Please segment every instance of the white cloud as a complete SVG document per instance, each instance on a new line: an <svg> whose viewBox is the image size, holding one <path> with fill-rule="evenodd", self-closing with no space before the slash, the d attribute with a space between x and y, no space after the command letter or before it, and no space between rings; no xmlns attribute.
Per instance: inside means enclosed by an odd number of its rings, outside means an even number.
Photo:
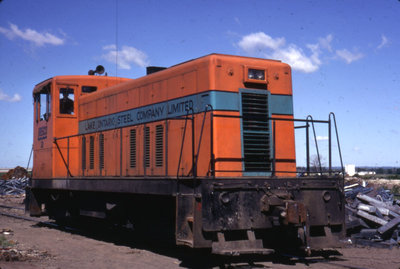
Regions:
<svg viewBox="0 0 400 269"><path fill-rule="evenodd" d="M331 52L332 50L331 43L333 39L333 35L331 34L328 35L324 38L319 38L318 41L320 42L318 42L321 47L325 49L326 49Z"/></svg>
<svg viewBox="0 0 400 269"><path fill-rule="evenodd" d="M320 65L321 63L320 56L323 52L325 50L332 52L332 50L331 43L333 39L333 35L331 34L330 34L325 37L319 38L318 37L318 42L314 44L307 44L306 46L312 53L312 55L310 56L313 60L314 61Z"/></svg>
<svg viewBox="0 0 400 269"><path fill-rule="evenodd" d="M103 49L104 50L116 50L116 45L115 44L111 44L111 45L104 46Z"/></svg>
<svg viewBox="0 0 400 269"><path fill-rule="evenodd" d="M40 33L35 30L28 28L24 30L20 30L17 25L13 24L10 23L10 28L8 29L9 28L0 27L0 33L4 34L5 36L11 40L18 38L31 42L35 45L41 47L39 46L43 46L47 44L52 45L60 45L64 44L65 40L47 32Z"/></svg>
<svg viewBox="0 0 400 269"><path fill-rule="evenodd" d="M253 33L243 37L241 41L239 42L239 46L246 51L252 51L263 50L267 48L270 49L276 50L285 44L285 39L283 38L275 38L275 39L266 34L262 32L257 32L259 33Z"/></svg>
<svg viewBox="0 0 400 269"><path fill-rule="evenodd" d="M358 52L351 52L346 49L341 49L343 50L336 50L336 55L340 57L340 58L344 60L349 64L360 59L364 57L364 56L362 53Z"/></svg>
<svg viewBox="0 0 400 269"><path fill-rule="evenodd" d="M377 48L377 49L381 49L382 48L388 44L388 40L386 36L384 35L382 35L381 38L381 42Z"/></svg>
<svg viewBox="0 0 400 269"><path fill-rule="evenodd" d="M262 32L257 33L253 33L242 37L238 44L240 48L250 54L259 54L264 57L269 58L278 59L291 65L293 69L308 73L316 71L322 63L320 56L324 49L325 50L332 51L331 44L333 38L331 34L323 38L319 38L317 44L308 44L306 47L310 50L311 54L307 55L300 47L294 44L286 45L286 41L284 37L274 38Z"/></svg>
<svg viewBox="0 0 400 269"><path fill-rule="evenodd" d="M293 69L301 71L306 73L310 73L316 71L321 63L318 57L308 56L305 55L301 48L299 48L295 45L290 45L289 47L277 50L272 53L272 58L280 59L284 62L288 63Z"/></svg>
<svg viewBox="0 0 400 269"><path fill-rule="evenodd" d="M302 72L309 73L317 71L323 63L323 59L342 59L349 64L364 57L362 53L355 51L352 52L346 49L338 50L335 51L332 47L333 35L329 34L324 37L320 37L316 43L306 44L304 49L296 44L286 44L286 41L284 37L279 37L275 38L268 35L263 32L257 32L242 37L240 41L237 43L240 48L250 55L255 56L280 60L289 64L294 69ZM382 41L380 47L385 46L388 42L386 37L382 34ZM336 55L336 57L331 56Z"/></svg>
<svg viewBox="0 0 400 269"><path fill-rule="evenodd" d="M103 47L103 50L109 51L101 57L110 62L115 63L117 62L119 68L124 69L131 69L131 63L141 67L146 67L149 63L147 59L147 55L143 52L133 47L127 46L123 46L122 49L117 51L116 45L108 45ZM118 59L116 58L118 54Z"/></svg>
<svg viewBox="0 0 400 269"><path fill-rule="evenodd" d="M12 97L5 93L0 89L0 101L13 102L18 102L22 100L22 97L18 94L14 94Z"/></svg>

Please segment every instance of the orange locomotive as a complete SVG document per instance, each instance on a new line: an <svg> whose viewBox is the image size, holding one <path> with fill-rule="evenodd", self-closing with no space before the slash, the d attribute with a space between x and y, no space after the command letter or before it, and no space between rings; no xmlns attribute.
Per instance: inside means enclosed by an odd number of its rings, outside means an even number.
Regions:
<svg viewBox="0 0 400 269"><path fill-rule="evenodd" d="M135 228L159 226L174 229L176 243L197 247L211 247L213 252L221 254L254 253L269 253L282 239L275 235L290 237L298 246L319 248L333 246L343 234L344 209L340 177L296 178L296 169L291 74L289 65L277 61L226 55L213 54L168 68L148 68L149 75L136 79L127 79L103 76L58 76L38 84L34 90L34 161L30 205L31 216L46 214L56 219L84 216L99 217L109 219L117 217L120 222L131 222Z"/></svg>

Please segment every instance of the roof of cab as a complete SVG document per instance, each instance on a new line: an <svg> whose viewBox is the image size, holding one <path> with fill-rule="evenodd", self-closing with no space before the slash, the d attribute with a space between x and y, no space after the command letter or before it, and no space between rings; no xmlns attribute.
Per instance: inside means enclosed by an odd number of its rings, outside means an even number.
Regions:
<svg viewBox="0 0 400 269"><path fill-rule="evenodd" d="M88 83L101 80L107 81L107 80L111 81L112 80L117 80L120 82L119 83L131 80L133 80L133 79L118 77L101 76L89 75L65 75L61 76L58 76L52 77L41 82L35 85L33 92L33 94L40 92L43 87L53 81L57 83L75 85L86 82Z"/></svg>

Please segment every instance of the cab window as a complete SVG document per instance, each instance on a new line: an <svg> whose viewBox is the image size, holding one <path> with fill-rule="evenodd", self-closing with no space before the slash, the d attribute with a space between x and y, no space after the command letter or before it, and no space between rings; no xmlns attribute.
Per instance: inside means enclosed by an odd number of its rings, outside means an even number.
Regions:
<svg viewBox="0 0 400 269"><path fill-rule="evenodd" d="M35 112L35 119L37 123L39 121L40 107L40 94L35 94L34 96Z"/></svg>
<svg viewBox="0 0 400 269"><path fill-rule="evenodd" d="M59 106L60 110L59 113L61 114L74 115L74 90L70 88L61 88L60 91L59 102Z"/></svg>
<svg viewBox="0 0 400 269"><path fill-rule="evenodd" d="M34 100L36 104L36 117L37 115L36 121L40 121L44 120L48 121L48 120L50 116L51 107L51 102L50 85L46 85L39 93L35 94L34 99Z"/></svg>

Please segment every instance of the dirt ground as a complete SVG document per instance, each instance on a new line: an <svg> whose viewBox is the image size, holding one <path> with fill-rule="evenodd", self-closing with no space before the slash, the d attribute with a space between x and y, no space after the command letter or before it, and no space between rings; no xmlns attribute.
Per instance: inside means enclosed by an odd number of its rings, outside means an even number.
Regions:
<svg viewBox="0 0 400 269"><path fill-rule="evenodd" d="M251 256L235 258L228 258L211 255L208 251L197 251L160 242L137 240L128 233L94 227L81 231L50 226L0 215L0 237L6 238L12 245L6 251L14 254L14 261L6 261L7 256L3 255L0 261L0 269L7 269L26 268L30 269L45 268L61 269L68 268L216 268L386 268L400 268L400 248L386 249L348 246L329 252L335 254L328 258L312 257L305 259L283 255L259 256ZM0 204L22 207L21 202L22 198L10 198L0 197ZM22 214L23 210L7 209L1 208L0 211L16 214ZM46 221L44 217L39 221Z"/></svg>

